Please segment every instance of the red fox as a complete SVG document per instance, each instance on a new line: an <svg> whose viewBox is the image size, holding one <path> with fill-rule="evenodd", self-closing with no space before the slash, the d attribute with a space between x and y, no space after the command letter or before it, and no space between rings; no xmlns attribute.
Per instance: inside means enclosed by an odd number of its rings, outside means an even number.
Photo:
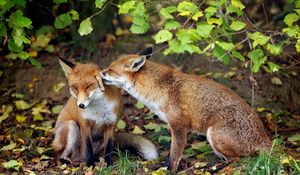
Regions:
<svg viewBox="0 0 300 175"><path fill-rule="evenodd" d="M74 64L63 59L59 59L60 65L61 65L68 80L71 96L60 113L56 122L55 129L55 137L52 145L55 151L56 152L60 153L60 159L64 161L68 160L69 155L73 160L85 160L88 165L94 165L94 155L103 150L105 155L104 158L108 165L112 165L112 159L111 154L113 147L113 143L116 123L120 117L121 109L120 91L118 88L111 86L103 86L102 79L99 75L100 70L98 66L94 64ZM116 135L117 143L120 143L120 147L130 147L134 149L146 159L153 160L158 157L158 153L154 144L143 137L125 133L120 133Z"/></svg>
<svg viewBox="0 0 300 175"><path fill-rule="evenodd" d="M216 154L227 161L243 156L250 155L260 150L268 150L271 144L263 125L257 114L244 100L231 90L218 83L208 79L183 73L162 65L146 60L152 53L152 48L148 48L139 54L133 54L124 56L111 63L109 67L101 72L101 75L105 85L114 85L125 90L131 95L143 103L151 110L158 115L160 119L168 123L171 131L172 138L169 158L167 162L168 167L175 171L177 167L187 141L187 134L191 131L206 135L208 141Z"/></svg>

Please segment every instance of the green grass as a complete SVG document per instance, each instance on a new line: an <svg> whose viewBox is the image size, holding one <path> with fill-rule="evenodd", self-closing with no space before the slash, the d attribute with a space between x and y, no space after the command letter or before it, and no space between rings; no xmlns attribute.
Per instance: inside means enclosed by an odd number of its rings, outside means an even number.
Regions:
<svg viewBox="0 0 300 175"><path fill-rule="evenodd" d="M118 162L117 162L112 166L106 167L108 168L103 168L98 171L98 175L106 175L110 174L125 175L136 175L136 172L139 167L140 167L140 163L129 156L127 152L123 152L119 151L117 152L118 158Z"/></svg>
<svg viewBox="0 0 300 175"><path fill-rule="evenodd" d="M273 143L272 147L271 152L267 153L268 152L262 152L258 155L250 158L244 158L241 163L240 165L242 168L242 174L257 175L282 175L280 174L296 175L300 174L300 167L299 169L300 162L299 160L297 161L293 158L282 151L279 146L279 142L276 138Z"/></svg>

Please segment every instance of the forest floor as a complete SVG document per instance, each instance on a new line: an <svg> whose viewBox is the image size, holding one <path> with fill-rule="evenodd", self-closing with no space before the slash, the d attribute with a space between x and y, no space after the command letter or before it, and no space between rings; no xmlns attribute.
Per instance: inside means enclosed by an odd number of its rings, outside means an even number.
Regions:
<svg viewBox="0 0 300 175"><path fill-rule="evenodd" d="M123 131L142 135L150 139L159 147L160 159L155 162L148 162L136 157L122 153L115 157L115 166L105 169L103 163L98 162L96 167L75 166L62 164L58 161L51 147L55 121L60 110L70 95L64 75L59 65L55 54L43 54L39 60L42 64L42 69L36 69L27 63L18 61L12 62L4 61L1 57L0 88L1 97L0 120L0 174L35 174L149 174L168 174L166 170L157 166L161 164L167 156L170 143L170 134L166 124L158 120L156 116L144 106L124 92L123 97L124 108L122 121L118 124L118 132ZM282 170L283 174L300 173L299 165L300 155L300 64L287 67L284 62L278 63L284 68L277 74L264 73L253 74L237 61L226 66L212 58L199 55L184 55L162 56L162 51L154 46L156 52L151 60L169 66L187 73L195 74L213 79L232 89L256 109L260 116L270 137L277 142L285 153L283 154L274 153L274 159L267 156L257 155L252 158L244 158L240 162L229 164L219 171L216 163L217 157L212 153L212 149L204 138L195 134L190 134L183 158L180 164L178 172L185 174L210 174L214 173L237 174L263 172L269 167L270 171ZM80 50L75 51L61 46L56 46L66 58L71 58L70 61L94 62L104 68L119 55L129 53L136 53L151 45L149 39L124 38L111 46L108 40L99 44L96 52L88 59L77 59L80 54ZM264 161L269 161L270 165L266 165Z"/></svg>

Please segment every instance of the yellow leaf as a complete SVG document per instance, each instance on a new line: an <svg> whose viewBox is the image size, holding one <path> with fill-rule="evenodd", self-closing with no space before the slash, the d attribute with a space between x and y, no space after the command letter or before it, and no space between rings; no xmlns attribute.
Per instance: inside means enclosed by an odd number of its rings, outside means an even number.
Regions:
<svg viewBox="0 0 300 175"><path fill-rule="evenodd" d="M29 54L31 57L37 57L38 53L37 51L30 51Z"/></svg>
<svg viewBox="0 0 300 175"><path fill-rule="evenodd" d="M180 13L179 12L179 16L188 16L192 13L188 11L184 11Z"/></svg>
<svg viewBox="0 0 300 175"><path fill-rule="evenodd" d="M65 83L61 82L59 83L54 85L53 87L53 91L57 93L65 86Z"/></svg>
<svg viewBox="0 0 300 175"><path fill-rule="evenodd" d="M16 118L17 121L21 123L25 121L26 121L27 117L22 115L17 115Z"/></svg>
<svg viewBox="0 0 300 175"><path fill-rule="evenodd" d="M143 134L146 132L144 131L141 129L139 129L141 128L135 125L134 130L133 129L132 133L137 134Z"/></svg>
<svg viewBox="0 0 300 175"><path fill-rule="evenodd" d="M18 101L14 101L17 108L17 109L21 110L25 110L31 107L32 106L23 100L16 100Z"/></svg>
<svg viewBox="0 0 300 175"><path fill-rule="evenodd" d="M287 157L285 157L282 161L281 163L284 164L290 164L289 158Z"/></svg>
<svg viewBox="0 0 300 175"><path fill-rule="evenodd" d="M167 173L167 167L162 167L157 170L152 172L151 175L166 175Z"/></svg>

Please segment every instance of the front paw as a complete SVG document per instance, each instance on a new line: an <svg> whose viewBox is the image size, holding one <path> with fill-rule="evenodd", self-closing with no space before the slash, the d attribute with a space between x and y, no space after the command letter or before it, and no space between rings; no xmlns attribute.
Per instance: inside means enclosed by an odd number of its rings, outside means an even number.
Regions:
<svg viewBox="0 0 300 175"><path fill-rule="evenodd" d="M168 156L165 161L163 165L163 166L168 168L170 171L172 169L172 165L170 156Z"/></svg>

